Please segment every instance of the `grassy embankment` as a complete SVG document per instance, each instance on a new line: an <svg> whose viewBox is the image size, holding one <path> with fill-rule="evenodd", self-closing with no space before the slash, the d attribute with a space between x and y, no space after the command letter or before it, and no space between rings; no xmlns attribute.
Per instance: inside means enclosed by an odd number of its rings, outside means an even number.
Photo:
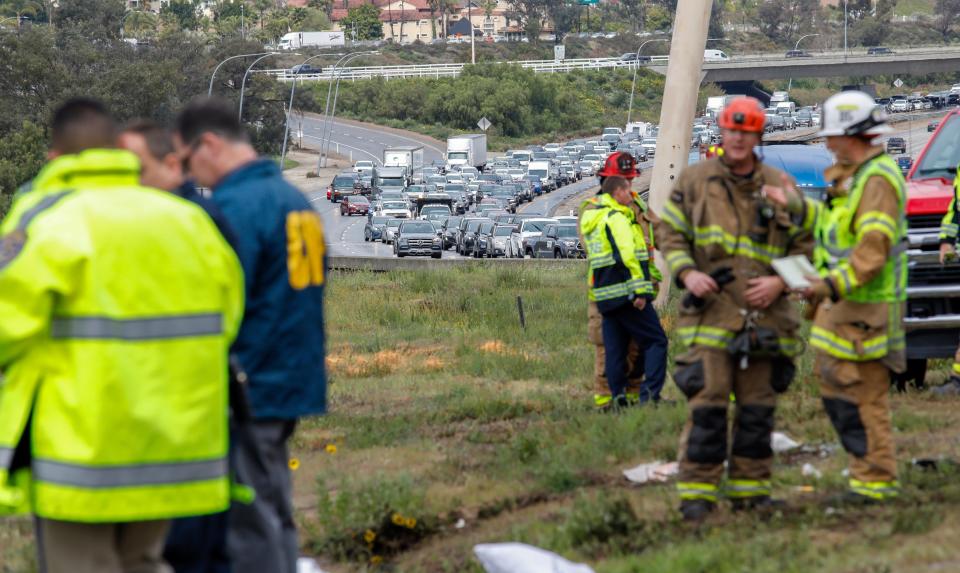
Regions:
<svg viewBox="0 0 960 573"><path fill-rule="evenodd" d="M303 424L296 440L298 487L310 495L300 500L307 550L322 556L332 571L362 570L382 559L399 571L479 571L469 550L477 541L526 541L593 564L598 572L924 571L958 566L951 541L959 527L960 484L952 474L918 474L902 463L903 498L888 507L826 514L816 501L843 488L844 453L834 450L829 455L799 454L777 458L775 493L790 500L791 509L767 522L724 510L700 530L677 523L672 486L630 487L619 472L640 462L674 458L685 411L681 403L614 416L594 414L589 403L592 350L585 340L585 308L581 268L535 267L522 269L489 268L417 274L336 274L331 277L329 326L332 414ZM901 458L960 454L951 429L958 417L952 404L931 401L919 394L893 397L896 436ZM821 407L806 355L797 381L778 410L777 428L808 444L833 444L837 441ZM802 476L801 466L808 461L824 473L820 480ZM515 304L522 295L529 326L521 330ZM669 310L663 318L669 332L674 320ZM678 398L671 384L668 397Z"/></svg>
<svg viewBox="0 0 960 573"><path fill-rule="evenodd" d="M843 487L844 453L832 447L828 455L799 454L777 457L774 482L776 495L789 499L790 509L765 521L753 515L733 515L725 508L698 529L677 522L673 485L631 487L620 472L641 462L673 459L686 410L681 403L605 416L591 411L592 348L586 343L583 271L577 266L530 266L522 268L476 267L429 273L333 273L329 280L328 322L331 414L301 423L293 448L298 509L304 553L318 555L326 571L479 572L470 550L478 542L521 540L591 564L600 573L639 571L654 573L908 572L958 570L954 539L960 531L960 482L953 473L915 473L906 461L912 457L960 456L953 429L959 417L953 402L937 402L916 394L893 397L894 421L905 495L888 507L825 513L816 502ZM836 439L821 408L806 355L800 377L778 408L777 428L805 443L835 445ZM30 544L28 522L9 523L0 529L0 571L26 571ZM520 329L515 297L522 295L528 328ZM824 472L820 480L801 474L805 462ZM669 310L662 317L669 332L675 319ZM666 397L679 398L671 383Z"/></svg>

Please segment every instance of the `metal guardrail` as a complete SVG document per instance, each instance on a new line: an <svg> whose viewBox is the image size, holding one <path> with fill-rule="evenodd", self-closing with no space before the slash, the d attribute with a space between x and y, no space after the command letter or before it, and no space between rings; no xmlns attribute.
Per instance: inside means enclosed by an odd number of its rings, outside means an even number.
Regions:
<svg viewBox="0 0 960 573"><path fill-rule="evenodd" d="M944 46L924 46L920 47L897 49L896 53L888 55L869 55L865 50L847 51L811 52L813 58L787 58L782 53L748 54L732 57L726 61L704 61L703 70L740 67L744 64L762 63L766 64L787 63L794 65L817 65L855 62L859 60L872 62L897 61L905 56L933 56L940 58L951 55L960 57L960 47ZM529 60L498 62L505 64L513 64L542 73L560 73L584 69L596 69L648 67L662 67L668 63L669 56L652 56L642 62L622 60L618 58L589 58L557 60ZM466 64L458 63L442 63L438 64L350 67L338 69L341 79L353 80L380 77L387 79L418 77L454 77L460 74ZM261 70L257 72L274 76L283 81L326 81L336 78L331 67L318 74L292 74L289 69Z"/></svg>
<svg viewBox="0 0 960 573"><path fill-rule="evenodd" d="M454 258L434 259L428 257L422 258L388 258L345 256L328 256L327 261L329 269L340 270L380 272L403 271L415 271L447 269L457 266L476 265L525 266L548 265L586 265L586 259L516 259L500 258L492 259Z"/></svg>

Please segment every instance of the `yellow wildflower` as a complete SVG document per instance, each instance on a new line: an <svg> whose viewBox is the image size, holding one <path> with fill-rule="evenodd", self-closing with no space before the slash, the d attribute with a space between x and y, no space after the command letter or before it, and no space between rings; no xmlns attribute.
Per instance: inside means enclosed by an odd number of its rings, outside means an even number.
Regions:
<svg viewBox="0 0 960 573"><path fill-rule="evenodd" d="M330 454L336 454L337 452L337 446L334 444L327 444L325 448L325 451Z"/></svg>
<svg viewBox="0 0 960 573"><path fill-rule="evenodd" d="M410 529L412 529L416 527L417 522L416 518L410 517L405 520L405 526Z"/></svg>
<svg viewBox="0 0 960 573"><path fill-rule="evenodd" d="M381 564L383 560L381 556L373 555L370 560L371 564L376 565L377 565Z"/></svg>
<svg viewBox="0 0 960 573"><path fill-rule="evenodd" d="M290 458L288 462L289 467L292 471L296 471L300 466L300 462L299 459L295 458Z"/></svg>
<svg viewBox="0 0 960 573"><path fill-rule="evenodd" d="M376 538L376 533L368 528L364 534L364 538L365 542L369 544L373 542Z"/></svg>
<svg viewBox="0 0 960 573"><path fill-rule="evenodd" d="M399 513L394 513L391 520L394 525L400 526L404 526L406 522L405 518Z"/></svg>

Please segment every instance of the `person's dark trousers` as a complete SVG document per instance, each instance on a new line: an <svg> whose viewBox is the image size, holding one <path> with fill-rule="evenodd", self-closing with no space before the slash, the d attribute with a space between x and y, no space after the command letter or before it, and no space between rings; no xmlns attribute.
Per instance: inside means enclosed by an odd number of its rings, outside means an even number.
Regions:
<svg viewBox="0 0 960 573"><path fill-rule="evenodd" d="M228 537L228 547L233 573L296 573L299 550L292 506L292 486L289 464L288 441L295 431L296 420L258 421L251 422L252 436L260 453L250 451L252 445L240 440L235 444L237 472L245 484L251 485L257 494L252 504L234 502L230 511Z"/></svg>
<svg viewBox="0 0 960 573"><path fill-rule="evenodd" d="M668 341L652 303L648 301L643 310L638 310L630 303L604 313L602 331L606 354L605 370L612 397L624 396L628 385L627 354L631 339L635 341L640 348L643 360L645 378L640 389L640 402L659 401L665 379Z"/></svg>
<svg viewBox="0 0 960 573"><path fill-rule="evenodd" d="M176 573L231 573L230 561L227 552L226 541L228 525L228 512L222 512L217 514L177 519L173 520L164 551L164 558L173 568Z"/></svg>

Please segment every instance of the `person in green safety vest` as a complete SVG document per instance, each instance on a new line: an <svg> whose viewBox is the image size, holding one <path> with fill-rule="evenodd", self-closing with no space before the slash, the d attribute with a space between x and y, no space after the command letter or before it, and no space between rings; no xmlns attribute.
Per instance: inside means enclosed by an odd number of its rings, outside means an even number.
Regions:
<svg viewBox="0 0 960 573"><path fill-rule="evenodd" d="M960 177L955 177L953 184L953 196L947 211L942 220L939 234L940 248L939 258L941 266L951 261L956 261L956 245L960 223L960 209L957 204L957 200L960 195ZM941 386L934 388L930 391L936 396L960 396L960 347L958 347L954 359L951 374L947 382ZM960 176L960 165L956 171Z"/></svg>
<svg viewBox="0 0 960 573"><path fill-rule="evenodd" d="M905 340L902 322L906 293L907 262L906 251L905 181L897 165L873 139L890 131L885 114L866 93L851 91L831 96L824 105L822 135L838 162L827 171L827 179L833 182L828 204L805 197L785 180L782 187L765 186L763 192L771 201L787 207L805 228L813 229L817 240L814 261L820 276L802 293L814 307L810 344L815 349L823 404L845 450L850 454L849 488L841 500L858 503L880 502L897 496L899 488L888 398L890 371L901 372L905 369Z"/></svg>
<svg viewBox="0 0 960 573"><path fill-rule="evenodd" d="M229 506L228 451L228 351L239 329L244 307L244 277L238 258L202 208L164 191L140 185L140 161L129 151L114 149L115 131L113 120L101 103L80 97L63 104L53 116L51 158L0 225L0 368L6 377L0 387L0 513L31 512L36 516L40 569L48 573L169 572L161 554L171 518L224 512Z"/></svg>

